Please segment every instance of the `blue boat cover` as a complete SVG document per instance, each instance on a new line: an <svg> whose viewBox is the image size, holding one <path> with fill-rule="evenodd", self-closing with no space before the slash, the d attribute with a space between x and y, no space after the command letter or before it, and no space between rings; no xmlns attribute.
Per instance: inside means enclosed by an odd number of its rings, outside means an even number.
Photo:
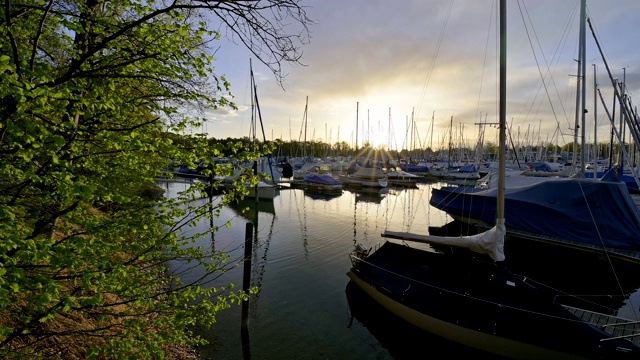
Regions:
<svg viewBox="0 0 640 360"><path fill-rule="evenodd" d="M457 168L459 172L463 172L468 173L476 172L477 170L475 166L476 165L462 165Z"/></svg>
<svg viewBox="0 0 640 360"><path fill-rule="evenodd" d="M323 174L311 173L312 174L308 174L304 177L304 181L321 184L330 185L341 185L342 181L338 180L327 174Z"/></svg>
<svg viewBox="0 0 640 360"><path fill-rule="evenodd" d="M551 179L533 184L505 189L505 209L506 227L554 238L607 247L640 251L640 212L630 196L624 183L619 181L606 181L610 178L606 176L603 180L578 179ZM439 189L433 189L430 201L431 205L454 216L483 222L490 225L495 225L497 188L486 189L463 187L443 187Z"/></svg>
<svg viewBox="0 0 640 360"><path fill-rule="evenodd" d="M400 164L400 168L404 171L411 173L424 173L429 172L429 168L426 166L417 165L413 164Z"/></svg>
<svg viewBox="0 0 640 360"><path fill-rule="evenodd" d="M541 171L550 172L552 171L550 167L547 163L541 162L529 162L525 165L530 169L536 171Z"/></svg>

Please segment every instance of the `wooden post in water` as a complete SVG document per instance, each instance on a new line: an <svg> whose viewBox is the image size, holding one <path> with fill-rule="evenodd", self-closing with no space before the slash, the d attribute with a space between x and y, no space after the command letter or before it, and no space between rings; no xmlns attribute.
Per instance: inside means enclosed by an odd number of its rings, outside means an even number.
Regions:
<svg viewBox="0 0 640 360"><path fill-rule="evenodd" d="M253 225L250 221L246 223L245 238L244 263L243 272L243 285L242 290L248 294L251 286L251 269L252 255L253 233ZM242 302L241 309L241 340L243 352L243 357L245 360L250 359L250 351L248 325L249 299Z"/></svg>
<svg viewBox="0 0 640 360"><path fill-rule="evenodd" d="M214 177L215 163L208 165L211 171L208 177L208 185L206 185L207 193L209 200L209 207L210 225L210 229L214 228L214 217L213 194L214 190ZM214 231L212 230L210 232L211 234L212 248L215 248L215 242Z"/></svg>

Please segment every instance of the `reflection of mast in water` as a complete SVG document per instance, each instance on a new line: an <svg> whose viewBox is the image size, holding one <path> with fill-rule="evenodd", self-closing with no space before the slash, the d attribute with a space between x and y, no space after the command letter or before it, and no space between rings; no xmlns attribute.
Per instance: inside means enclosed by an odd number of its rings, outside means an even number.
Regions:
<svg viewBox="0 0 640 360"><path fill-rule="evenodd" d="M213 231L214 227L214 213L213 198L212 191L210 196L209 194L209 200L208 204L209 210L210 230L211 242L211 248L215 250L215 231Z"/></svg>
<svg viewBox="0 0 640 360"><path fill-rule="evenodd" d="M244 257L243 280L243 291L249 293L251 282L251 271L252 249L253 240L252 242L253 224L247 221L245 231L245 244ZM241 317L241 339L244 359L250 359L250 347L248 327L249 314L249 306L250 298L242 302Z"/></svg>
<svg viewBox="0 0 640 360"><path fill-rule="evenodd" d="M387 209L385 229L389 224L389 220L393 218L394 213L399 206L402 212L402 222L401 227L406 229L405 231L411 232L417 215L419 214L418 207L426 205L429 207L428 202L428 198L422 199L425 195L425 190L419 187L414 189L412 188L397 189L393 191L396 196L391 209L391 214L389 214L389 209ZM429 213L427 209L427 218ZM416 193L418 197L416 200Z"/></svg>
<svg viewBox="0 0 640 360"><path fill-rule="evenodd" d="M251 287L260 289L264 276L266 266L267 256L271 239L272 239L276 216L273 202L255 201L252 199L248 201L240 200L230 203L229 208L234 210L247 220L246 224L251 226L251 233L245 235L251 237L251 244L245 244L245 249L252 249L248 257L245 252L245 258L251 261L245 261L244 266L250 265L249 269L245 269L244 277L248 272L250 275L249 279ZM259 219L260 213L267 213L271 214L272 218L269 231L266 238L262 243L259 234ZM260 293L259 292L251 297L252 301L251 306L252 311L257 308L257 302ZM264 247L264 252L260 256L259 251L261 247Z"/></svg>
<svg viewBox="0 0 640 360"><path fill-rule="evenodd" d="M369 229L370 214L369 211L372 207L376 210L375 219L379 217L381 209L381 206L376 206L381 204L382 200L387 196L389 189L387 188L380 189L374 188L363 188L361 189L350 189L350 191L354 193L355 197L354 206L354 241L357 242L356 235L357 211L357 203L362 202L364 206L364 220L363 241L368 240L368 235L370 230L378 231L378 222L374 220L374 229Z"/></svg>
<svg viewBox="0 0 640 360"><path fill-rule="evenodd" d="M403 192L404 195L405 193L405 204L404 208L405 210L403 214L404 217L406 222L406 231L410 231L411 230L411 226L413 222L413 218L412 213L416 214L413 208L413 196L409 196L409 192Z"/></svg>
<svg viewBox="0 0 640 360"><path fill-rule="evenodd" d="M300 225L303 242L304 253L305 255L305 259L308 259L308 244L307 225L306 202L306 197L302 195L302 219L300 216L300 210L299 205L295 207L298 209L297 213ZM294 190L294 198L298 199L296 195L297 195L298 191ZM296 205L298 205L298 203L296 200Z"/></svg>
<svg viewBox="0 0 640 360"><path fill-rule="evenodd" d="M403 191L405 202L404 211L405 209L404 217L406 228L408 232L412 231L413 223L418 212L418 207L425 204L429 207L428 203L428 199L422 199L425 193L424 191L418 188L419 189L407 189ZM420 194L419 195L418 199L414 199L416 194Z"/></svg>
<svg viewBox="0 0 640 360"><path fill-rule="evenodd" d="M373 204L380 204L383 198L388 194L388 188L380 189L373 189L364 188L360 189L346 189L354 195L353 210L353 238L354 244L367 240L369 232L369 210ZM357 236L358 208L358 203L363 202L365 215L363 216L365 221L364 228L364 238L358 241ZM376 211L380 211L380 206L375 206ZM377 221L374 221L376 227L378 226ZM379 214L375 214L375 218L377 218Z"/></svg>
<svg viewBox="0 0 640 360"><path fill-rule="evenodd" d="M272 207L273 203L265 202L239 201L229 204L230 208L234 209L247 220L245 231L243 270L243 285L242 289L245 293L249 294L251 288L261 288L265 272L268 251L275 223L275 208ZM247 360L251 358L251 350L248 323L251 316L255 318L257 310L260 291L254 295L249 295L249 299L241 302L241 344L243 359ZM258 223L259 213L272 213L272 219L269 232L265 241L261 244L259 237ZM264 252L259 256L259 248L264 245Z"/></svg>
<svg viewBox="0 0 640 360"><path fill-rule="evenodd" d="M357 239L357 201L354 200L354 217L353 222L354 246L356 246L358 242Z"/></svg>
<svg viewBox="0 0 640 360"><path fill-rule="evenodd" d="M257 223L254 235L254 242L255 244L253 256L254 262L252 270L252 286L260 289L263 281L267 263L267 256L271 240L273 235L273 231L276 217L273 215L268 235L262 245L259 245L259 240L258 236ZM255 295L252 305L252 311L257 311L257 302L260 292ZM261 246L265 247L261 257L258 254L258 249Z"/></svg>

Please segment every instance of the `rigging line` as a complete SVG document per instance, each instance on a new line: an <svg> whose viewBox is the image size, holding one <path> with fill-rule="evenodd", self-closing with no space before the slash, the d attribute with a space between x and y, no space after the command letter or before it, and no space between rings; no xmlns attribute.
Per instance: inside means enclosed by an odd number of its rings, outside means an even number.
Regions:
<svg viewBox="0 0 640 360"><path fill-rule="evenodd" d="M597 38L601 38L598 33L597 29L596 29L593 21L589 21L590 28L592 32L594 39ZM603 61L608 62L608 56L606 56L604 49L601 49L601 55L603 59ZM594 17L589 13L589 9L587 7L587 19L591 19ZM614 77L619 78L613 71L611 72ZM628 92L626 93L629 94L628 89L629 91L629 87L624 89Z"/></svg>
<svg viewBox="0 0 640 360"><path fill-rule="evenodd" d="M576 295L572 294L560 289L553 287L529 277L525 277L521 275L516 275L521 277L522 281L529 283L533 283L535 285L533 286L542 287L559 293L553 296L558 297L562 296L579 300L582 302L612 311L617 310L603 304L586 299L584 295ZM596 295L588 295L591 296L598 296Z"/></svg>
<svg viewBox="0 0 640 360"><path fill-rule="evenodd" d="M492 23L493 15L492 16L495 2L492 2L492 6L490 12L489 11L490 17L489 26L488 26L486 42L485 43L485 51L482 69L480 81L480 86L479 90L477 103L476 108L476 118L478 118L478 113L480 105L480 101L482 92L482 87L486 66L487 62L487 58L489 46L489 41L491 38L490 34L491 34Z"/></svg>
<svg viewBox="0 0 640 360"><path fill-rule="evenodd" d="M545 77L540 69L540 64L531 40L532 40L530 35L529 28L526 23L522 8L520 5L522 2L518 1L519 8L522 20L525 26L525 31L527 35L536 64L540 77L552 111L556 123L560 126L560 124L552 101L550 97L546 82L545 81ZM544 59L544 53L543 56ZM546 63L546 58L545 61Z"/></svg>
<svg viewBox="0 0 640 360"><path fill-rule="evenodd" d="M578 184L582 194L584 201L585 199L585 204L595 228L597 234L606 257L608 262L610 266L619 289L622 295L624 296L624 291L620 283L620 281L616 271L611 260L611 258L602 238L600 231L594 217L586 195L582 186L582 182L578 180Z"/></svg>
<svg viewBox="0 0 640 360"><path fill-rule="evenodd" d="M568 37L569 28L573 26L573 21L567 21L562 33L560 40L555 48L554 54L551 59L556 59L556 67L560 59L558 55L561 48L564 48L564 44L566 44ZM554 89L558 98L561 99L559 92L554 79L553 74L547 61L543 50L536 32L535 33L535 28L531 27L542 54L544 60L547 67L547 75L548 73L550 78ZM566 113L566 110L564 106L564 102L559 101L560 106L564 114L564 119L568 122L570 121ZM570 14L568 19L575 19L578 8L577 3ZM533 24L528 11L525 4L523 4L526 13L530 24ZM565 134L560 133L561 136ZM568 125L570 127L569 122Z"/></svg>
<svg viewBox="0 0 640 360"><path fill-rule="evenodd" d="M428 72L427 77L424 84L423 89L418 102L418 110L417 114L419 114L422 103L426 96L426 92L430 82L431 77L440 49L446 28L452 11L454 0L451 0L448 7L444 23L443 23L438 39L435 53L430 64Z"/></svg>

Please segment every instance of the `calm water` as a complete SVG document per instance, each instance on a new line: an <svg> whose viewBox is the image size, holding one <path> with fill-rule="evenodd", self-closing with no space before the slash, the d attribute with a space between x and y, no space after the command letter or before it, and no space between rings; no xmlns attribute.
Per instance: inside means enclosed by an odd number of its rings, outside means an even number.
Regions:
<svg viewBox="0 0 640 360"><path fill-rule="evenodd" d="M257 221L257 237L254 241L250 283L261 291L250 299L248 331L241 336L241 306L236 306L220 312L215 327L200 333L211 343L199 349L206 359L413 359L418 353L433 358L478 357L479 353L430 335L400 321L373 303L357 288L350 286L346 273L351 266L347 255L357 242L371 247L386 240L379 235L385 230L429 233L429 228L454 225L448 216L428 204L431 188L446 185L442 183L424 183L413 189L390 189L382 192L362 193L346 190L338 197L310 197L301 190L280 190L272 205L260 203ZM511 257L525 260L514 266L520 271L555 281L554 286L567 285L582 294L596 282L606 282L613 276L622 279L624 290L631 293L636 305L640 302L639 280L627 274L638 272L624 267L614 275L607 268L594 265L603 259L594 258L578 259L571 256L579 265L567 262L567 257L555 249L542 250L542 255L534 255L531 248L513 248ZM222 250L231 256L230 264L236 263L244 254L245 225L251 216L242 216L240 206L224 209L219 219L214 220L214 224L222 226L229 219L233 224L228 228L223 227L213 238L199 238L195 244ZM235 284L238 290L242 287L243 265L231 269L212 282L212 286ZM167 196L174 196L188 185L183 183L163 183ZM192 269L184 275L188 279L200 276L199 269ZM208 220L187 231L196 231L209 225ZM616 299L611 306L622 307L625 299ZM175 271L184 270L180 264L174 263ZM601 288L592 293L601 296Z"/></svg>

